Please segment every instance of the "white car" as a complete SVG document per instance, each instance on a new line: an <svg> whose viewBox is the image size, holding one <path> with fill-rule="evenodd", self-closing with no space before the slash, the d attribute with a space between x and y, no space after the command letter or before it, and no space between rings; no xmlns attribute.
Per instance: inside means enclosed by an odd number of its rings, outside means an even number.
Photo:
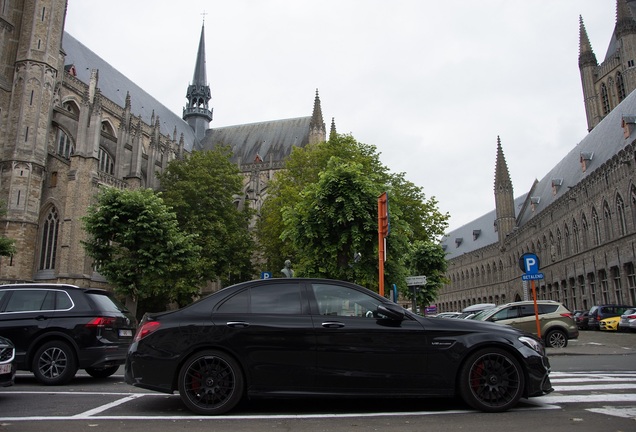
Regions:
<svg viewBox="0 0 636 432"><path fill-rule="evenodd" d="M619 325L619 330L624 331L629 331L636 332L636 307L628 309L621 315Z"/></svg>

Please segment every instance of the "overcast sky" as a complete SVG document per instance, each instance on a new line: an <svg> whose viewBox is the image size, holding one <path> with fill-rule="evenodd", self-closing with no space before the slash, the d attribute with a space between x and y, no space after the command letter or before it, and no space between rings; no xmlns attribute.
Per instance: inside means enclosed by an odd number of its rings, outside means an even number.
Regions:
<svg viewBox="0 0 636 432"><path fill-rule="evenodd" d="M408 179L438 200L440 211L450 213L450 231L494 209L493 187L497 139L499 135L517 196L527 192L535 179L540 179L587 134L587 129L578 64L579 40L579 14L583 19L597 59L603 61L615 23L615 0L323 0L243 0L221 1L199 0L69 0L65 30L181 116L187 86L192 80L201 27L205 17L207 76L212 91L213 127L306 116L311 115L315 92L318 88L327 129L334 116L338 133L350 133L359 141L376 146L385 165L394 173L405 172Z"/></svg>

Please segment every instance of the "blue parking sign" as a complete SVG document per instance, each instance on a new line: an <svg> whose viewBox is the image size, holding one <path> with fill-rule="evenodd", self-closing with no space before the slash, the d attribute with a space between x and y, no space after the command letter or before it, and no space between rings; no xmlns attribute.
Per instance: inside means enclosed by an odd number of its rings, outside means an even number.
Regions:
<svg viewBox="0 0 636 432"><path fill-rule="evenodd" d="M527 274L537 274L539 271L539 260L537 255L530 253L526 253L520 257L519 261L519 265L522 271Z"/></svg>

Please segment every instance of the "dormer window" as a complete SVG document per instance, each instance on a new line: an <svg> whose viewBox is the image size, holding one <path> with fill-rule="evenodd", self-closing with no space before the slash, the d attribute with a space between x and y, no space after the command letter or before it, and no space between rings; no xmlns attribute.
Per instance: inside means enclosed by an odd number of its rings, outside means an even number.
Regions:
<svg viewBox="0 0 636 432"><path fill-rule="evenodd" d="M636 116L622 116L621 125L621 126L623 130L623 135L625 139L629 138L634 130L634 129L636 125Z"/></svg>
<svg viewBox="0 0 636 432"><path fill-rule="evenodd" d="M481 230L479 229L475 229L477 230L473 230L473 239L474 241L477 240L477 239L480 235L481 234Z"/></svg>
<svg viewBox="0 0 636 432"><path fill-rule="evenodd" d="M462 244L463 240L463 238L456 238L455 241L456 247L458 247Z"/></svg>
<svg viewBox="0 0 636 432"><path fill-rule="evenodd" d="M536 211L537 208L540 202L540 197L532 197L530 198L531 208L533 212Z"/></svg>
<svg viewBox="0 0 636 432"><path fill-rule="evenodd" d="M551 185L552 187L552 193L554 197L563 183L563 179L562 178L558 178L556 179L552 179Z"/></svg>
<svg viewBox="0 0 636 432"><path fill-rule="evenodd" d="M590 165L593 158L593 152L581 152L580 155L580 161L582 169L584 173Z"/></svg>

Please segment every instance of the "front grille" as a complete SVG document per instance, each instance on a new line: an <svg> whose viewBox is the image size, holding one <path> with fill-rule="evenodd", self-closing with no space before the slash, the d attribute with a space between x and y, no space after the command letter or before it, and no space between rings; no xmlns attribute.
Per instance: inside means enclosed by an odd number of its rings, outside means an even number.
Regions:
<svg viewBox="0 0 636 432"><path fill-rule="evenodd" d="M15 351L13 347L1 347L0 350L0 363L6 363L11 361L14 359Z"/></svg>

